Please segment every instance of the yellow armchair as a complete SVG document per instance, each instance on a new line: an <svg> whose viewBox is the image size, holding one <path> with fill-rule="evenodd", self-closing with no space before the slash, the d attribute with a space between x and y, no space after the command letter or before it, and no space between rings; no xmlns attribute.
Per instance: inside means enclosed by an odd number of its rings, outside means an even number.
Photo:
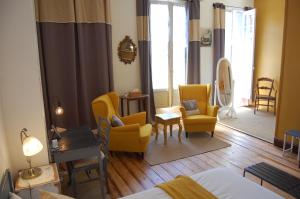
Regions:
<svg viewBox="0 0 300 199"><path fill-rule="evenodd" d="M186 133L187 138L189 133L201 132L205 132L210 131L213 138L213 136L217 119L218 106L213 106L209 104L210 97L211 93L211 86L209 85L194 84L190 85L179 86L179 91L180 99L181 103L186 100L196 100L198 107L200 111L200 114L193 115L189 115L183 106L180 107L180 112L181 110L183 122Z"/></svg>
<svg viewBox="0 0 300 199"><path fill-rule="evenodd" d="M119 108L119 97L116 92L111 92L101 96L93 100L92 105L93 113L97 123L99 116L106 118L111 121L113 114L119 117L126 126L113 127L111 128L110 137L109 150L112 151L137 152L144 153L147 149L150 139L152 129L152 125L146 123L146 112L142 112L127 116L121 118L118 112Z"/></svg>

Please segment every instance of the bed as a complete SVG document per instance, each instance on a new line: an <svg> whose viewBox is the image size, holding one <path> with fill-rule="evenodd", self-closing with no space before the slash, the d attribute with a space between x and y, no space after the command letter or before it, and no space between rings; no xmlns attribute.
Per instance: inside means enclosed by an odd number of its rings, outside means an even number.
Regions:
<svg viewBox="0 0 300 199"><path fill-rule="evenodd" d="M283 199L282 197L271 191L235 173L227 168L217 168L196 174L191 177L210 192L214 194L217 198L224 199L259 199ZM164 191L158 188L153 188L148 190L137 193L123 198L124 199L154 199L152 198L161 199L172 199Z"/></svg>

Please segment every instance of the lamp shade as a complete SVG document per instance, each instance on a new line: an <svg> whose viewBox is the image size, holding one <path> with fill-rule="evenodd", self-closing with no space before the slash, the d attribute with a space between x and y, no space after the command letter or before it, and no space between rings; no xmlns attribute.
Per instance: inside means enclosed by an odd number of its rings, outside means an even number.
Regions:
<svg viewBox="0 0 300 199"><path fill-rule="evenodd" d="M30 136L26 137L23 141L23 152L25 156L31 156L35 155L40 152L43 148L43 146L41 142L36 138L32 136Z"/></svg>

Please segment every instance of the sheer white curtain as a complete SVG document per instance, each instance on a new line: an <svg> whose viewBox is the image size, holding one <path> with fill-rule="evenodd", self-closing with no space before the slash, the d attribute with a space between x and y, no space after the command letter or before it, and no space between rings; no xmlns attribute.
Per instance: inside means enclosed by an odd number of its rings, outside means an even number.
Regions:
<svg viewBox="0 0 300 199"><path fill-rule="evenodd" d="M232 72L233 78L235 82L235 87L234 106L246 106L251 99L252 91L252 87L254 60L254 47L255 25L255 9L247 11L241 10L226 10L225 41L225 57L230 60L232 68Z"/></svg>

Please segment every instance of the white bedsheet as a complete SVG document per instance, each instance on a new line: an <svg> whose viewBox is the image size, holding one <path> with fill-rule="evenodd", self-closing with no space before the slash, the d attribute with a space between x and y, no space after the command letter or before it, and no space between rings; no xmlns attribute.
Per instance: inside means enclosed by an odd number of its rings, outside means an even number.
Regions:
<svg viewBox="0 0 300 199"><path fill-rule="evenodd" d="M271 191L235 173L227 168L217 168L196 174L191 177L209 191L214 194L217 198L224 199L282 199L282 197ZM122 198L125 199L170 199L172 198L162 190L158 188L153 188Z"/></svg>

